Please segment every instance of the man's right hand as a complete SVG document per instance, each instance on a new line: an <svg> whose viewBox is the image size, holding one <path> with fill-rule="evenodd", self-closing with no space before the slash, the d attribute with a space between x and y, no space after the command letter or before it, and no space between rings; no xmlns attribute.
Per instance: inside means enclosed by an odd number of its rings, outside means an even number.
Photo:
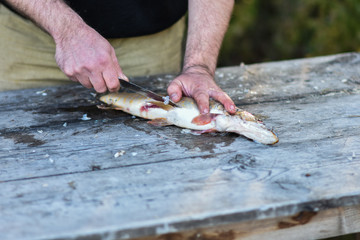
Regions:
<svg viewBox="0 0 360 240"><path fill-rule="evenodd" d="M62 0L40 0L34 1L12 0L6 0L12 7L33 21L52 36L56 45L56 61L62 71L72 80L80 83L87 88L93 88L100 93L107 91L117 91L120 87L118 77L128 80L122 71L119 65L113 48L108 41L92 28L86 24L80 16L74 11Z"/></svg>
<svg viewBox="0 0 360 240"><path fill-rule="evenodd" d="M77 31L73 34L67 32L64 36L58 39L55 39L56 45L56 61L62 71L72 80L80 83L87 88L94 88L97 92L102 93L108 90L112 92L119 90L120 86L118 79L119 76L124 79L128 78L123 74L118 62L113 48L108 41L93 29L84 24L83 26L75 28Z"/></svg>

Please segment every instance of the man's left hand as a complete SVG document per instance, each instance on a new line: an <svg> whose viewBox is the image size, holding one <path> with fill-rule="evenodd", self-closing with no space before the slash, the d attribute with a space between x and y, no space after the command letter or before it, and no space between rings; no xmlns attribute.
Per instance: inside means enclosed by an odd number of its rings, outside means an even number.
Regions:
<svg viewBox="0 0 360 240"><path fill-rule="evenodd" d="M225 108L229 113L233 114L237 111L233 101L231 99L215 82L212 75L205 70L191 68L185 71L184 71L170 83L167 91L172 101L177 102L181 99L183 95L194 98L198 106L200 113L204 114L209 112L209 99L210 97L214 99L223 104Z"/></svg>

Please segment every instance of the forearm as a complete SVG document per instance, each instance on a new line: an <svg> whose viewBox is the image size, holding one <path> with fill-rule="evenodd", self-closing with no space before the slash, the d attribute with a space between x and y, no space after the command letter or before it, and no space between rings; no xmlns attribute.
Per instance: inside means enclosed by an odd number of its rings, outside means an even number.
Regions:
<svg viewBox="0 0 360 240"><path fill-rule="evenodd" d="M20 13L34 22L40 27L50 34L54 38L55 42L66 36L72 34L71 31L76 31L81 26L87 26L78 14L71 9L63 0L4 0Z"/></svg>
<svg viewBox="0 0 360 240"><path fill-rule="evenodd" d="M202 68L212 75L214 74L216 68L217 60L223 38L228 26L234 3L234 0L189 0L189 24L184 63L184 70L187 70L195 66Z"/></svg>
<svg viewBox="0 0 360 240"><path fill-rule="evenodd" d="M236 113L236 108L231 98L214 82L214 77L218 56L223 38L228 26L234 3L234 0L189 0L189 22L187 39L183 70L181 74L171 82L168 88L168 93L173 101L178 102L184 94L195 99L201 114L209 113L209 98L212 98L222 103L227 111L232 114Z"/></svg>

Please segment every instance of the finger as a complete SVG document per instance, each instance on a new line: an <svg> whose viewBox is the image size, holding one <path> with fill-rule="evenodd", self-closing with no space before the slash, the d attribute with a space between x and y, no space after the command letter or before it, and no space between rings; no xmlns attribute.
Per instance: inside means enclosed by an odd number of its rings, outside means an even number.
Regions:
<svg viewBox="0 0 360 240"><path fill-rule="evenodd" d="M87 76L79 76L77 77L71 77L70 79L76 82L78 82L86 88L90 89L94 87L93 86L90 80Z"/></svg>
<svg viewBox="0 0 360 240"><path fill-rule="evenodd" d="M236 111L236 107L234 103L230 97L224 92L220 90L221 91L211 91L210 93L210 97L211 97L219 102L224 105L225 108L228 113L234 114Z"/></svg>
<svg viewBox="0 0 360 240"><path fill-rule="evenodd" d="M179 80L175 79L169 85L167 91L169 96L172 101L177 102L182 98L182 92L183 90L181 82Z"/></svg>
<svg viewBox="0 0 360 240"><path fill-rule="evenodd" d="M119 90L120 88L120 83L118 79L118 75L113 71L104 71L102 74L104 80L106 85L106 88L111 92L115 92Z"/></svg>
<svg viewBox="0 0 360 240"><path fill-rule="evenodd" d="M91 74L90 79L91 83L96 92L101 93L103 93L107 91L107 89L105 81L101 73Z"/></svg>
<svg viewBox="0 0 360 240"><path fill-rule="evenodd" d="M204 114L209 113L209 96L206 92L202 92L196 92L193 96L193 97L197 104L200 112L200 114Z"/></svg>
<svg viewBox="0 0 360 240"><path fill-rule="evenodd" d="M117 74L117 78L118 78L125 79L123 80L129 81L129 79L127 77L123 72L119 64L118 60L114 51L113 52L111 56L114 64L114 68Z"/></svg>
<svg viewBox="0 0 360 240"><path fill-rule="evenodd" d="M120 78L124 80L129 82L129 80L127 76L121 71L118 75L118 78Z"/></svg>
<svg viewBox="0 0 360 240"><path fill-rule="evenodd" d="M109 67L107 70L106 68L102 74L102 76L105 82L106 86L107 89L111 92L115 92L119 90L120 88L120 83L118 79L119 74L115 70L114 68L109 69Z"/></svg>

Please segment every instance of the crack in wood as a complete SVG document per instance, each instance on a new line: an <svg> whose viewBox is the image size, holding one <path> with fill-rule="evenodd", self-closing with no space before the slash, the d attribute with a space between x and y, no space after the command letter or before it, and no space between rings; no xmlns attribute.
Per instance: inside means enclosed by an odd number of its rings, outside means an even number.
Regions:
<svg viewBox="0 0 360 240"><path fill-rule="evenodd" d="M38 176L21 178L17 179L13 179L1 180L0 183L16 182L20 181L37 179L48 178L77 174L84 174L95 171L106 171L115 169L126 168L137 166L141 166L154 165L161 163L169 162L174 161L181 161L189 159L202 158L206 159L207 158L215 158L222 155L228 155L229 153L233 153L236 151L231 151L233 152L224 153L210 154L202 155L198 155L187 157L180 157L151 162L141 163L128 164L119 166L115 166L111 167L103 168L99 165L94 165L90 166L89 170L78 171L74 171L63 173L53 174Z"/></svg>
<svg viewBox="0 0 360 240"><path fill-rule="evenodd" d="M310 222L313 217L317 215L317 212L309 211L303 211L290 218L288 221L280 221L278 224L278 228L281 229L293 227L306 224Z"/></svg>
<svg viewBox="0 0 360 240"><path fill-rule="evenodd" d="M347 95L356 94L358 90L354 89L344 89L334 90L326 89L319 92L319 91L310 92L305 94L292 94L291 96L273 97L265 95L263 96L256 96L256 98L255 99L250 97L245 99L240 100L234 100L236 105L240 106L244 106L260 104L274 103L286 101L293 101L297 100L306 99L310 97L311 96L315 97L316 96L325 96L329 94L342 94ZM256 100L259 99L260 97L260 100Z"/></svg>

